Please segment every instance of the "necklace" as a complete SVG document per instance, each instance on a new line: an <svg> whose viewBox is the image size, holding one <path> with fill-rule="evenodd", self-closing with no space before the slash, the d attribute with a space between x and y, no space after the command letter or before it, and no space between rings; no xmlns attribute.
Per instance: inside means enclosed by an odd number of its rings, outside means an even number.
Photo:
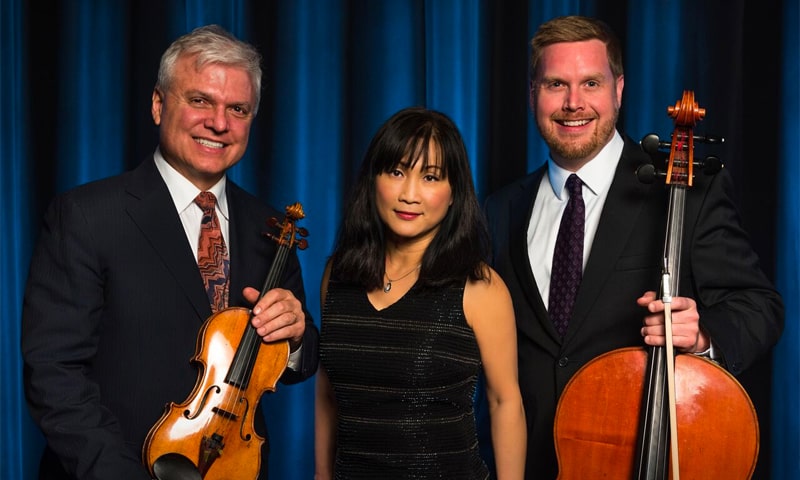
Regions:
<svg viewBox="0 0 800 480"><path fill-rule="evenodd" d="M387 281L383 289L384 293L389 293L392 287L392 283L403 279L407 277L420 268L422 264L419 264L413 269L399 277L395 279L391 279L385 271L385 274Z"/></svg>

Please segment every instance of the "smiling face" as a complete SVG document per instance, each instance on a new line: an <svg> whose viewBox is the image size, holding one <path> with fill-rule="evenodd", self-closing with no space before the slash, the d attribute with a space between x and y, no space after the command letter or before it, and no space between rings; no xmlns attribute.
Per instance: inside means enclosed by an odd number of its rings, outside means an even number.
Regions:
<svg viewBox="0 0 800 480"><path fill-rule="evenodd" d="M379 174L376 178L376 205L378 213L386 228L388 236L397 243L411 241L424 247L428 245L435 236L453 201L452 189L449 180L442 178L440 153L432 144L429 148L427 166L421 158L411 167L406 158L392 171Z"/></svg>
<svg viewBox="0 0 800 480"><path fill-rule="evenodd" d="M255 91L247 71L242 68L212 63L197 69L194 56L185 56L178 59L168 91L153 90L151 111L155 124L160 126L160 150L168 163L201 190L207 190L222 178L226 170L237 163L246 151L255 103Z"/></svg>
<svg viewBox="0 0 800 480"><path fill-rule="evenodd" d="M555 43L543 49L535 81L531 83L530 100L539 130L550 148L553 161L567 170L575 171L597 155L613 136L620 106L624 82L624 76L615 79L610 69L605 45L599 40Z"/></svg>

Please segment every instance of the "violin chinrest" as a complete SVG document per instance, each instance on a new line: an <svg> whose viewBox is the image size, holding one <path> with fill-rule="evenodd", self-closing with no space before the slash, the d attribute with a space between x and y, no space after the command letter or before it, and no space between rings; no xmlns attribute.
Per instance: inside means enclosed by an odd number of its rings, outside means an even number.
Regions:
<svg viewBox="0 0 800 480"><path fill-rule="evenodd" d="M156 476L157 480L202 480L202 476L194 463L185 456L177 453L171 453L160 456L154 463L153 470Z"/></svg>

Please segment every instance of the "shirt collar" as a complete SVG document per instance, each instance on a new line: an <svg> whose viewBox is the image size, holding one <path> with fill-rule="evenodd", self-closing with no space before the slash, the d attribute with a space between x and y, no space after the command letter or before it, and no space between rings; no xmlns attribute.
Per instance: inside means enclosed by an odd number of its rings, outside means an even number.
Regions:
<svg viewBox="0 0 800 480"><path fill-rule="evenodd" d="M164 158L158 147L154 153L154 158L156 166L167 186L173 200L175 207L179 214L194 204L194 200L201 191L193 184L170 165ZM220 214L227 219L229 218L226 191L226 175L223 175L222 179L209 189L217 198L217 209Z"/></svg>
<svg viewBox="0 0 800 480"><path fill-rule="evenodd" d="M615 129L614 135L609 143L605 145L598 155L588 162L576 172L566 170L557 165L552 158L548 159L548 174L551 187L555 196L561 199L567 195L565 185L567 179L572 173L576 173L584 184L593 194L598 195L609 188L613 180L614 174L624 146L624 140Z"/></svg>

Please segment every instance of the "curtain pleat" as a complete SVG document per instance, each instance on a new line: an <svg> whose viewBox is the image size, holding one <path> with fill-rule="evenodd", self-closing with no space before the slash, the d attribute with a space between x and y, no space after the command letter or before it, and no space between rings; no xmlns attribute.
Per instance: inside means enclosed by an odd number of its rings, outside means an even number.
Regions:
<svg viewBox="0 0 800 480"><path fill-rule="evenodd" d="M124 165L124 150L126 142L127 119L124 107L129 90L127 62L121 60L127 55L126 28L123 9L104 1L75 2L75 8L65 8L59 44L58 82L54 86L58 88L59 104L53 113L57 119L56 189L61 192L75 185L121 172Z"/></svg>
<svg viewBox="0 0 800 480"><path fill-rule="evenodd" d="M20 350L20 329L21 303L31 250L29 231L38 223L29 214L35 192L27 188L32 169L28 157L28 117L25 100L28 95L25 52L28 44L24 34L24 2L20 0L10 0L0 3L0 96L3 100L0 110L0 201L3 207L0 213L0 333L0 376L4 386L0 392L0 478L31 478L43 444L41 435L29 419L22 389L22 374Z"/></svg>

